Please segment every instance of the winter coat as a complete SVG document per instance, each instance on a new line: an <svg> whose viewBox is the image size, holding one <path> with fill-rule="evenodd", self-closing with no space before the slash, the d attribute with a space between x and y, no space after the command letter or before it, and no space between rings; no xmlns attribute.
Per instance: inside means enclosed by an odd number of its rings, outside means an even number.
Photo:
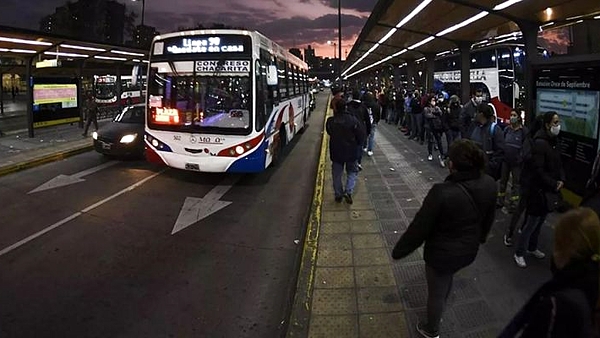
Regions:
<svg viewBox="0 0 600 338"><path fill-rule="evenodd" d="M428 106L423 109L423 114L426 120L425 128L437 131L443 131L442 116L442 112L439 106L434 107Z"/></svg>
<svg viewBox="0 0 600 338"><path fill-rule="evenodd" d="M343 163L356 161L358 156L357 149L358 146L364 143L365 138L358 121L353 115L346 113L341 113L328 118L326 122L326 131L330 137L329 144L330 158L332 162Z"/></svg>
<svg viewBox="0 0 600 338"><path fill-rule="evenodd" d="M456 131L460 131L461 129L460 120L460 116L462 109L463 108L459 105L456 106L450 105L447 109L446 113L443 115L444 123L446 129Z"/></svg>
<svg viewBox="0 0 600 338"><path fill-rule="evenodd" d="M504 150L505 148L503 132L499 126L495 125L488 121L486 124L476 126L469 138L480 147L484 152L486 159L486 165L485 170L487 174L498 180L500 177L500 171L502 163L504 160Z"/></svg>
<svg viewBox="0 0 600 338"><path fill-rule="evenodd" d="M545 129L541 129L535 134L531 161L527 164L526 173L527 184L531 198L528 201L527 210L528 214L539 216L544 215L549 211L546 204L545 192L556 192L558 181L565 181L565 175L562 164L560 152L558 148L558 139L555 137L551 137Z"/></svg>
<svg viewBox="0 0 600 338"><path fill-rule="evenodd" d="M600 271L598 263L591 260L571 262L561 270L556 270L552 279L543 285L524 306L502 332L498 338L508 338L517 337L522 330L521 338L560 338L564 337L575 338L589 338L596 337L598 332L594 333L593 315L598 297L598 275Z"/></svg>
<svg viewBox="0 0 600 338"><path fill-rule="evenodd" d="M475 117L477 113L477 105L472 101L474 100L469 100L462 108L460 115L460 123L462 136L466 138L470 138L474 129L476 125Z"/></svg>
<svg viewBox="0 0 600 338"><path fill-rule="evenodd" d="M430 190L424 200L422 206L415 216L407 230L398 241L393 250L392 257L397 260L405 257L425 243L424 250L424 261L431 267L442 272L453 273L473 262L477 254L479 245L485 242L495 217L495 205L497 190L496 182L487 175L476 172L459 172L449 175L443 183L435 184ZM464 192L458 184L462 184L471 197Z"/></svg>
<svg viewBox="0 0 600 338"><path fill-rule="evenodd" d="M511 166L519 164L523 162L523 144L525 140L528 133L527 127L522 127L515 131L512 127L507 127L504 131L505 149L505 162Z"/></svg>
<svg viewBox="0 0 600 338"><path fill-rule="evenodd" d="M378 124L381 119L383 108L374 100L368 100L365 102L365 106L366 106L368 111L370 111L371 123L374 124Z"/></svg>

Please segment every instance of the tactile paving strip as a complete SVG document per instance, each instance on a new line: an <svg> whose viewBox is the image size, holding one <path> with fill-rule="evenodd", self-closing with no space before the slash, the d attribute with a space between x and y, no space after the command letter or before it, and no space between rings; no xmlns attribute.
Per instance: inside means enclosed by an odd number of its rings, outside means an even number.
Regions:
<svg viewBox="0 0 600 338"><path fill-rule="evenodd" d="M380 221L381 225L383 231L402 231L406 230L407 226L407 225L403 218L400 218L396 219L384 220Z"/></svg>
<svg viewBox="0 0 600 338"><path fill-rule="evenodd" d="M467 330L473 329L481 326L485 326L496 320L493 313L485 301L484 300L475 302L463 304L458 304L453 306L453 311L455 315L457 322L462 329Z"/></svg>
<svg viewBox="0 0 600 338"><path fill-rule="evenodd" d="M407 285L423 283L425 279L425 264L393 264L392 267L394 274L399 285Z"/></svg>

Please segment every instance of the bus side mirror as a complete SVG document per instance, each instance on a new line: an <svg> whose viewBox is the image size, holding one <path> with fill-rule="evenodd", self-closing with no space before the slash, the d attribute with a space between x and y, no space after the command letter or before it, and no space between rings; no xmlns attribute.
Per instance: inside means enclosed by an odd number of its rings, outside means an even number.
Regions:
<svg viewBox="0 0 600 338"><path fill-rule="evenodd" d="M267 85L272 86L276 86L278 83L278 73L276 65L269 65L267 71Z"/></svg>

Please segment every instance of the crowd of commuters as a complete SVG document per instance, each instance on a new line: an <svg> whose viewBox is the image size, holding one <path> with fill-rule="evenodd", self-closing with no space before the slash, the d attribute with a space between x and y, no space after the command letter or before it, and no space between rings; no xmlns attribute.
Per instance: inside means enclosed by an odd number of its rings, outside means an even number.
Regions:
<svg viewBox="0 0 600 338"><path fill-rule="evenodd" d="M447 167L450 173L444 182L435 184L426 196L420 209L393 249L393 259L403 259L423 244L428 288L427 319L418 325L418 332L425 337L437 337L444 308L452 287L453 274L474 262L480 245L486 242L498 208L510 215L502 241L509 248L514 246L513 259L519 268L527 268L526 256L543 259L547 256L538 246L538 239L547 215L552 212L562 213L555 226L554 249L551 257L553 278L539 289L503 331L500 337L598 337L600 244L600 155L596 161L588 186L589 192L579 208L571 208L561 197L565 176L559 150L560 118L556 112L540 113L527 127L523 121L524 111L519 108L513 109L506 124L496 117L494 107L486 102L482 90L475 91L463 106L458 95L449 97L444 93L430 93L422 96L419 90L408 91L390 88L379 90L355 90L350 93L339 89L333 89L334 98L330 104L334 114L327 121L335 196L335 201L352 203L352 193L361 165L363 153L373 156L377 125L382 122L396 125L407 137L427 147L429 161L436 159L441 167ZM342 183L343 169L347 172L345 189Z"/></svg>

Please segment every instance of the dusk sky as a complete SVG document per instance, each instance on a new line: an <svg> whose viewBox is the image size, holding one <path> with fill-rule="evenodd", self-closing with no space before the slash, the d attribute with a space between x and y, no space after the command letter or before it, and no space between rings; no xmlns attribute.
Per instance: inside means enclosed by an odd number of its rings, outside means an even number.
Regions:
<svg viewBox="0 0 600 338"><path fill-rule="evenodd" d="M334 52L334 46L326 44L328 40L337 40L337 0L167 0L146 0L145 24L157 27L160 33L170 32L182 26L189 27L201 23L205 24L218 23L255 29L287 48L297 47L302 49L311 44L319 56L332 57ZM39 21L43 16L53 13L56 7L65 4L66 0L0 0L0 25L4 25L39 30ZM377 0L342 0L342 7L342 57L349 53L355 40L366 22ZM141 14L141 2L134 2L130 0L118 0L127 5L127 10Z"/></svg>

